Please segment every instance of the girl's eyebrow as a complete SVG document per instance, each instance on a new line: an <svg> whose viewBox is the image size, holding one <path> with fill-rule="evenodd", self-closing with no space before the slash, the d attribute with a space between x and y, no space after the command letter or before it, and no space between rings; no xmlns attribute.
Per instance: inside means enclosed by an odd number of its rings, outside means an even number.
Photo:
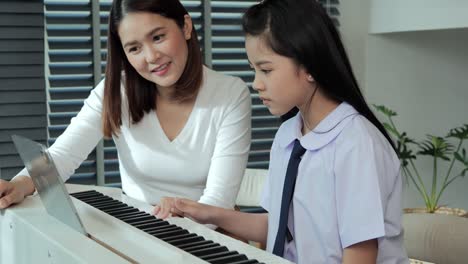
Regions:
<svg viewBox="0 0 468 264"><path fill-rule="evenodd" d="M165 28L163 27L157 27L148 32L145 36L148 37L154 34L163 29ZM125 47L134 45L138 43L138 41L132 41L125 43L123 46L124 49Z"/></svg>
<svg viewBox="0 0 468 264"><path fill-rule="evenodd" d="M271 61L265 60L258 61L253 64L252 63L249 59L248 61L250 66L252 67L254 64L258 67L264 64L272 63Z"/></svg>

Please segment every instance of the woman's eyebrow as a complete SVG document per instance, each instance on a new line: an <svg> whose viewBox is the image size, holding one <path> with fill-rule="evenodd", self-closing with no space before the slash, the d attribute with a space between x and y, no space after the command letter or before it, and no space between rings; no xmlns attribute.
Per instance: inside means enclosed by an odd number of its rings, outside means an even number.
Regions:
<svg viewBox="0 0 468 264"><path fill-rule="evenodd" d="M163 27L159 26L155 28L150 31L146 34L145 33L145 37L148 37L154 34L163 29L165 28ZM134 45L138 43L138 41L134 40L135 41L126 42L123 46L124 49L125 47Z"/></svg>

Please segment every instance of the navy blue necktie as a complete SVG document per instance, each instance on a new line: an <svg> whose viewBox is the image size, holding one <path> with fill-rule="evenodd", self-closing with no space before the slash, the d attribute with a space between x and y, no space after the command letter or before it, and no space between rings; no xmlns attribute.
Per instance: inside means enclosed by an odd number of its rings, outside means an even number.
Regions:
<svg viewBox="0 0 468 264"><path fill-rule="evenodd" d="M280 217L278 230L273 250L273 254L278 256L283 257L285 242L287 231L288 218L289 210L294 191L294 189L298 171L298 166L301 160L301 156L304 154L305 150L301 145L299 140L297 138L294 143L294 146L289 160L285 178L281 206Z"/></svg>

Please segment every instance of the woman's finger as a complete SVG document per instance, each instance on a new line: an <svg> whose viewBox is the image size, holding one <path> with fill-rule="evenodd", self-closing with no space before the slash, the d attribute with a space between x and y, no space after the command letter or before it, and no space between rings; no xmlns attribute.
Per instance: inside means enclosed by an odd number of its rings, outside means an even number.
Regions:
<svg viewBox="0 0 468 264"><path fill-rule="evenodd" d="M155 205L152 212L152 215L156 215L160 212L160 208L161 209L159 205Z"/></svg>
<svg viewBox="0 0 468 264"><path fill-rule="evenodd" d="M171 208L173 207L174 201L173 203L174 198L166 197L164 197L161 199L160 210L156 216L159 218L164 219L171 216Z"/></svg>
<svg viewBox="0 0 468 264"><path fill-rule="evenodd" d="M173 217L174 216L184 217L184 212L181 211L174 207L172 207L170 211Z"/></svg>

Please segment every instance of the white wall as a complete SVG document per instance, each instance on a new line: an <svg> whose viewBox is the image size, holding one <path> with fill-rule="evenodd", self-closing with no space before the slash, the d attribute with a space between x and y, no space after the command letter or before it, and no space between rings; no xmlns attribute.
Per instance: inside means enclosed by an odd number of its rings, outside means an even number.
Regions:
<svg viewBox="0 0 468 264"><path fill-rule="evenodd" d="M373 33L380 33L399 32L421 30L450 29L468 27L468 1L464 0L375 0L371 0L370 12L370 24L369 31Z"/></svg>
<svg viewBox="0 0 468 264"><path fill-rule="evenodd" d="M379 34L367 34L369 27L369 1L360 1L359 9L352 5L358 5L353 1L347 0L341 2L340 9L342 14L341 25L341 32L355 71L369 103L384 104L396 110L399 114L396 120L397 126L406 131L414 138L420 140L425 139L425 134L446 135L448 129L468 122L468 29L458 29L423 31L413 31L401 33ZM458 180L447 189L440 203L455 207L468 209L468 175L467 178ZM405 207L412 207L424 205L413 185L405 188ZM417 163L422 168L421 172L429 182L432 176L432 162L428 160L422 160Z"/></svg>

